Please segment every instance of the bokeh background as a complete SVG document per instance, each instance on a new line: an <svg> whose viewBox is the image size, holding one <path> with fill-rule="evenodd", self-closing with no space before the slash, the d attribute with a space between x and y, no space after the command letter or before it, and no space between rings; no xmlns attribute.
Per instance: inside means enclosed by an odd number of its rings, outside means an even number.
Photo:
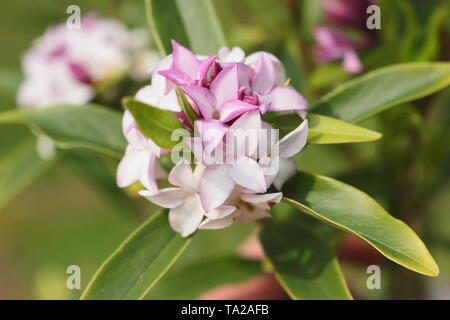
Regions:
<svg viewBox="0 0 450 320"><path fill-rule="evenodd" d="M392 214L407 222L425 242L440 266L441 274L436 279L420 276L387 261L348 236L341 242L340 250L344 273L355 296L362 299L416 298L425 299L450 299L450 87L430 97L399 106L361 124L384 133L384 139L376 142L349 146L311 145L296 159L301 169L337 178L364 190L381 203ZM83 289L100 264L154 209L148 202L130 197L114 185L114 161L84 150L59 153L58 159L48 163L36 180L0 210L0 299L77 299L82 290L67 290L66 285L66 268L73 264L80 266ZM320 1L270 0L214 0L229 45L239 45L248 53L262 49L276 54L285 64L293 85L312 101L335 86L353 77L342 70L339 62L318 66L312 55L313 39L311 35L314 26L324 22ZM2 43L0 54L0 111L16 108L15 91L21 80L21 56L35 38L42 34L49 25L62 21L67 17L66 8L73 3L79 5L83 13L94 11L103 16L120 19L130 27L146 27L144 3L138 0L82 1L44 0L2 0L0 14L0 36ZM375 46L359 52L367 71L398 62L450 60L450 18L448 1L430 0L393 1L381 0L382 28L377 34L379 40ZM167 277L149 294L147 298L194 298L217 285L246 279L258 272L260 265L255 261L244 262L233 257L236 248L252 231L253 226L235 226L221 231L202 231ZM34 146L33 136L27 128L17 125L0 125L0 186L7 169L6 156L27 138L30 148ZM374 261L382 267L382 290L369 290L366 286L366 267ZM305 60L310 65L303 69Z"/></svg>

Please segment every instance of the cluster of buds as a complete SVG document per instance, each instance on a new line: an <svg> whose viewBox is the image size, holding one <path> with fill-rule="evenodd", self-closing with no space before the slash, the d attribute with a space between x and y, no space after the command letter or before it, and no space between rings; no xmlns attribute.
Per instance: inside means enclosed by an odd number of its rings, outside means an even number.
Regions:
<svg viewBox="0 0 450 320"><path fill-rule="evenodd" d="M245 223L270 216L269 209L281 200L282 194L275 190L268 192L269 188L280 190L284 182L296 173L296 165L292 157L303 149L307 140L308 124L306 118L307 103L300 93L288 85L283 65L275 56L266 52L258 52L246 57L241 48L221 48L216 56L197 56L179 43L172 41L173 52L162 60L151 75L151 84L139 90L134 98L138 101L175 114L189 133L183 137L182 144L188 147L195 161L186 156L178 159L168 175L168 181L173 187L159 189L157 179L164 176L164 172L158 160L161 156L178 154L175 149L163 149L142 132L129 110L125 111L123 122L123 132L129 144L124 157L118 166L117 183L122 188L139 180L145 189L138 193L150 201L169 210L169 220L172 228L186 238L198 229L215 229L227 227L235 221ZM279 131L269 123L270 114L290 114L298 123L278 140ZM191 115L188 115L180 100L180 92L189 106Z"/></svg>
<svg viewBox="0 0 450 320"><path fill-rule="evenodd" d="M145 74L135 72L135 70L146 70L159 62L159 57L157 53L146 49L146 35L140 30L128 31L124 25L116 20L101 18L91 13L81 18L80 29L70 29L63 23L50 27L33 45L25 54L22 61L25 80L18 92L18 106L25 108L30 108L47 106L59 104L83 104L92 100L100 90L118 82L128 76L135 78L145 76ZM146 69L142 64L143 60L150 64Z"/></svg>

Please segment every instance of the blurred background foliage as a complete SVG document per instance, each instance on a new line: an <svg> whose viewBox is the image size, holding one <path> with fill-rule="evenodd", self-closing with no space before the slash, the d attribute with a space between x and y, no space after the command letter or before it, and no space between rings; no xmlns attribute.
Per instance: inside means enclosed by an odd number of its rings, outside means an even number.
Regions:
<svg viewBox="0 0 450 320"><path fill-rule="evenodd" d="M400 106L362 123L366 127L382 132L385 138L376 142L351 145L310 145L297 157L298 167L303 170L338 178L370 194L390 212L408 223L427 244L441 268L441 275L436 278L423 277L378 257L370 250L368 261L379 261L382 265L382 290L368 290L366 284L368 263L349 257L348 252L341 252L344 272L355 297L364 299L413 298L429 298L450 299L450 135L450 88L432 96ZM84 150L60 153L58 160L42 167L42 174L0 212L0 299L73 299L79 296L81 290L66 290L66 268L73 263L81 267L83 289L101 263L117 246L154 208L147 201L127 197L121 189L115 187L114 172L115 161ZM312 102L325 92L354 76L344 73L339 62L316 66L311 50L313 43L311 32L316 24L324 23L320 0L214 0L222 24L229 44L240 46L248 53L258 50L266 50L280 57L292 82ZM15 90L21 79L21 55L49 25L62 21L67 17L66 8L73 3L79 5L83 13L95 11L103 16L118 18L131 27L146 27L143 1L133 0L88 1L38 0L3 0L0 15L0 36L3 43L0 55L0 111L15 108ZM359 52L367 71L400 62L450 60L450 2L443 0L380 0L382 23L377 46ZM147 298L194 298L218 284L246 279L260 270L259 262L241 260L234 256L235 249L252 231L252 226L235 226L221 231L202 231L167 277L157 285ZM2 159L23 141L35 138L26 127L3 124L0 128L0 182L7 166Z"/></svg>

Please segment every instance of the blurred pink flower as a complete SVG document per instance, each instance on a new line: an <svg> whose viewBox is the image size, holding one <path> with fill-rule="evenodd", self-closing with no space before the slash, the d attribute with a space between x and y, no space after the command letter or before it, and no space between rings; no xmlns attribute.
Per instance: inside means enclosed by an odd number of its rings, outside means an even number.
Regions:
<svg viewBox="0 0 450 320"><path fill-rule="evenodd" d="M363 71L363 66L355 50L354 46L348 37L341 31L327 27L319 26L314 31L314 35L316 42L315 52L317 60L322 63L342 59L343 67L348 73L359 73Z"/></svg>
<svg viewBox="0 0 450 320"><path fill-rule="evenodd" d="M322 6L325 12L326 18L327 21L334 24L338 26L346 27L350 27L362 30L366 28L367 13L366 12L368 7L373 4L374 0L328 0L324 2Z"/></svg>
<svg viewBox="0 0 450 320"><path fill-rule="evenodd" d="M134 31L127 30L125 26L116 20L101 18L93 14L88 14L81 18L81 29L68 29L65 23L50 27L40 38L36 39L33 45L24 55L22 63L25 79L18 92L18 105L22 107L39 107L57 104L83 104L93 99L96 93L96 84L114 82L128 75L134 76L133 67L140 54L146 53L141 40L137 43Z"/></svg>

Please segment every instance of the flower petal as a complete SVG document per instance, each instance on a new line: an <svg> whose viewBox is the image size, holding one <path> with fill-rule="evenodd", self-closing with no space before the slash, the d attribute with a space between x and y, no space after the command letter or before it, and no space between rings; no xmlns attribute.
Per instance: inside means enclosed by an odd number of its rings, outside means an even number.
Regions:
<svg viewBox="0 0 450 320"><path fill-rule="evenodd" d="M174 68L170 69L158 71L158 73L166 78L176 85L181 86L187 84L191 84L193 81L193 77L192 79L189 75L178 69Z"/></svg>
<svg viewBox="0 0 450 320"><path fill-rule="evenodd" d="M136 100L152 106L157 106L159 103L160 99L163 95L158 95L155 89L152 85L147 85L137 91L136 95L134 97Z"/></svg>
<svg viewBox="0 0 450 320"><path fill-rule="evenodd" d="M205 213L205 215L207 218L214 219L221 219L233 213L236 209L236 207L235 206L231 206L223 205L219 207L211 210L211 211Z"/></svg>
<svg viewBox="0 0 450 320"><path fill-rule="evenodd" d="M206 88L194 85L188 86L182 86L184 93L191 98L202 115L206 120L212 120L215 110L216 99L215 98L211 91Z"/></svg>
<svg viewBox="0 0 450 320"><path fill-rule="evenodd" d="M202 120L197 120L195 123L198 132L201 138L204 151L209 155L211 155L218 145L222 140L228 129L228 127L221 122L217 120L206 121Z"/></svg>
<svg viewBox="0 0 450 320"><path fill-rule="evenodd" d="M260 114L258 110L254 110L246 113L239 117L230 127L230 129L227 133L227 143L230 149L234 150L236 152L235 156L251 156L257 151L258 145L258 140L260 136L261 122L261 118Z"/></svg>
<svg viewBox="0 0 450 320"><path fill-rule="evenodd" d="M233 191L235 184L231 178L228 173L228 165L213 165L206 168L203 174L200 184L200 194L202 205L206 212L209 212L213 209L218 207L224 203Z"/></svg>
<svg viewBox="0 0 450 320"><path fill-rule="evenodd" d="M255 73L254 78L252 84L252 89L259 93L263 95L268 93L273 87L275 83L275 73L274 66L265 52L262 52L256 65Z"/></svg>
<svg viewBox="0 0 450 320"><path fill-rule="evenodd" d="M308 106L308 103L301 94L297 92L294 88L290 87L281 86L277 86L267 95L261 97L262 101L268 107L267 112L278 111L305 110Z"/></svg>
<svg viewBox="0 0 450 320"><path fill-rule="evenodd" d="M174 40L172 40L173 58L173 67L181 71L182 71L193 79L195 78L197 73L199 69L200 64L195 55L189 50Z"/></svg>
<svg viewBox="0 0 450 320"><path fill-rule="evenodd" d="M233 47L231 50L227 47L221 47L218 52L218 55L220 62L241 62L245 59L245 54L243 50L239 47Z"/></svg>
<svg viewBox="0 0 450 320"><path fill-rule="evenodd" d="M259 106L246 103L246 102L239 100L228 100L221 106L220 117L220 121L224 122L228 122L249 111L259 109Z"/></svg>
<svg viewBox="0 0 450 320"><path fill-rule="evenodd" d="M167 93L171 86L167 78L166 78L157 72L161 70L171 69L173 64L173 58L172 53L161 60L160 62L153 72L152 71L151 85L154 89L156 94L159 96L165 95Z"/></svg>
<svg viewBox="0 0 450 320"><path fill-rule="evenodd" d="M197 79L202 81L206 79L208 72L211 66L215 60L216 60L217 56L212 56L201 62L199 68L198 67Z"/></svg>
<svg viewBox="0 0 450 320"><path fill-rule="evenodd" d="M279 59L275 56L269 52L265 52L265 53L269 58L272 63L275 70L275 81L277 85L282 85L285 83L286 79L285 70L283 65ZM264 52L260 51L254 53L250 55L245 59L245 63L249 66L253 68L255 68L259 59L260 59L260 55Z"/></svg>
<svg viewBox="0 0 450 320"><path fill-rule="evenodd" d="M239 87L238 76L238 70L236 65L232 65L222 70L211 83L211 90L214 94L216 98L216 104L220 110L220 107L225 101L238 98L238 91Z"/></svg>
<svg viewBox="0 0 450 320"><path fill-rule="evenodd" d="M240 196L243 201L259 206L261 208L266 208L268 205L270 209L270 207L280 202L282 198L282 194L283 193L279 192L277 193L255 194L243 194Z"/></svg>
<svg viewBox="0 0 450 320"><path fill-rule="evenodd" d="M182 189L187 192L196 192L198 188L197 182L196 181L190 164L184 159L182 159L173 167L169 175L168 179L171 184L178 186Z"/></svg>
<svg viewBox="0 0 450 320"><path fill-rule="evenodd" d="M238 217L239 222L244 224L252 222L256 220L262 219L265 218L270 218L271 216L270 212L267 210L262 209L258 208L253 208L255 209L251 211L249 210L245 210L241 209L240 212L239 219Z"/></svg>
<svg viewBox="0 0 450 320"><path fill-rule="evenodd" d="M346 52L345 51L343 58L343 66L346 71L350 73L355 74L359 73L363 71L363 65L361 61L354 50L350 50Z"/></svg>
<svg viewBox="0 0 450 320"><path fill-rule="evenodd" d="M120 162L117 169L116 179L117 185L121 188L127 187L136 181L140 179L140 171L142 160L142 151L135 150L131 146L127 146L126 152L124 156Z"/></svg>
<svg viewBox="0 0 450 320"><path fill-rule="evenodd" d="M233 223L233 218L231 215L224 218L215 220L213 219L206 219L200 224L199 229L221 229L225 228L229 226Z"/></svg>
<svg viewBox="0 0 450 320"><path fill-rule="evenodd" d="M140 170L140 180L142 184L145 188L151 192L155 193L158 192L158 187L156 181L155 171L156 159L156 155L148 151L143 153L144 154Z"/></svg>
<svg viewBox="0 0 450 320"><path fill-rule="evenodd" d="M180 106L179 105L178 98L175 89L171 89L165 96L161 98L159 104L155 105L154 106L164 110L167 110L172 111L177 113L182 111Z"/></svg>
<svg viewBox="0 0 450 320"><path fill-rule="evenodd" d="M279 142L279 154L281 158L289 158L301 151L305 145L307 141L308 131L308 121L305 119L298 127L288 134L282 138Z"/></svg>
<svg viewBox="0 0 450 320"><path fill-rule="evenodd" d="M169 222L173 229L181 234L181 236L186 237L190 235L196 231L200 224L202 220L205 213L201 205L200 200L197 194L193 194L186 197L186 198L182 205L171 209L169 213Z"/></svg>
<svg viewBox="0 0 450 320"><path fill-rule="evenodd" d="M277 190L281 190L284 183L296 174L297 170L297 167L295 162L292 158L288 159L285 159L279 158L280 164L278 172L273 181L273 184Z"/></svg>
<svg viewBox="0 0 450 320"><path fill-rule="evenodd" d="M186 193L180 188L171 187L171 188L160 189L158 193L154 193L148 190L143 190L139 191L139 194L157 205L166 208L174 208L180 206L184 201L186 197Z"/></svg>
<svg viewBox="0 0 450 320"><path fill-rule="evenodd" d="M242 156L237 159L235 164L231 165L228 173L235 183L243 187L254 191L255 192L263 193L266 192L266 184L263 172L256 161L252 159L247 157Z"/></svg>

